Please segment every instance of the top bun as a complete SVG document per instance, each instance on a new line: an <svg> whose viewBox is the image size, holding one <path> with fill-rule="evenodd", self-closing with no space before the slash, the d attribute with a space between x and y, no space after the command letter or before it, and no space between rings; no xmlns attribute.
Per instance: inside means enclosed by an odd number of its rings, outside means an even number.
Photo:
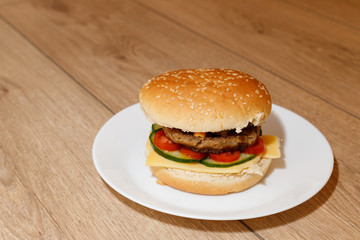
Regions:
<svg viewBox="0 0 360 240"><path fill-rule="evenodd" d="M224 130L235 129L238 133L250 123L256 126L260 125L267 118L271 111L271 98L265 86L260 82L248 74L234 70L228 69L215 69L190 69L167 72L151 79L143 86L140 92L140 104L145 114L149 120L162 126L180 129L184 131L195 132L216 132Z"/></svg>

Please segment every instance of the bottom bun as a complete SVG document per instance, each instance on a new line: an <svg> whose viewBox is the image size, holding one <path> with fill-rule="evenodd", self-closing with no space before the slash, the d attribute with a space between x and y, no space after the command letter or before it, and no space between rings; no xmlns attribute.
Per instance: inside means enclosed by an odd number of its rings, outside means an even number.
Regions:
<svg viewBox="0 0 360 240"><path fill-rule="evenodd" d="M257 163L260 168L261 175L257 174L244 172L235 174L221 174L205 173L195 172L171 168L159 167L150 167L159 184L167 185L180 190L193 193L208 195L220 195L243 191L257 184L265 175L268 170L271 163L271 159L262 159Z"/></svg>

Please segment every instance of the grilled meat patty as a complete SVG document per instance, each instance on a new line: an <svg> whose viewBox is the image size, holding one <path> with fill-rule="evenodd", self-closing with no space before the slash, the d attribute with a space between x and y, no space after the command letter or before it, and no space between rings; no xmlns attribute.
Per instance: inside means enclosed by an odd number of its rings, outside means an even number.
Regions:
<svg viewBox="0 0 360 240"><path fill-rule="evenodd" d="M235 130L227 130L219 132L211 133L209 132L203 135L199 134L195 134L195 136L193 132L184 132L179 129L163 127L166 136L174 142L182 145L189 148L194 151L198 152L207 153L213 153L217 154L228 151L241 150L245 149L248 146L254 144L256 140L259 135L261 127L256 127L250 124L245 128L243 129L241 133L236 133Z"/></svg>

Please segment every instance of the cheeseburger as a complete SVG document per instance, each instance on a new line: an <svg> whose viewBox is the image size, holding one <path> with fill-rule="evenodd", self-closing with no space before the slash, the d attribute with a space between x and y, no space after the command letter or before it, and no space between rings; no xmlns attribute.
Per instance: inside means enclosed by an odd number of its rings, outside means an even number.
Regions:
<svg viewBox="0 0 360 240"><path fill-rule="evenodd" d="M244 72L228 69L188 69L168 72L151 79L142 87L139 97L141 107L146 116L153 124L146 147L147 163L159 184L167 185L180 190L193 193L212 195L227 194L244 190L255 185L264 177L271 163L271 159L280 157L278 139L274 136L262 135L261 125L271 113L271 97L264 84Z"/></svg>

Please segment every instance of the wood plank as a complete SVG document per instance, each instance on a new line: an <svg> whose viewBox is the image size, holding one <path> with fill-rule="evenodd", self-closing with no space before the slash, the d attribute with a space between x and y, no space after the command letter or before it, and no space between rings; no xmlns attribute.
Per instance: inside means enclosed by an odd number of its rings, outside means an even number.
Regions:
<svg viewBox="0 0 360 240"><path fill-rule="evenodd" d="M360 30L360 16L359 12L360 6L360 2L356 0L322 0L318 1L306 0L301 1L291 0L284 0L294 5L324 16L339 22L344 25Z"/></svg>
<svg viewBox="0 0 360 240"><path fill-rule="evenodd" d="M0 74L0 84L1 94L0 101L1 157L0 186L1 196L0 235L6 239L18 237L22 238L95 239L156 239L160 236L166 239L191 239L196 237L212 239L224 239L235 238L258 239L238 221L225 222L192 220L168 215L143 207L114 192L101 179L92 163L91 150L93 140L99 128L113 114L65 73L8 25L4 21L0 21L0 62L3 62Z"/></svg>
<svg viewBox="0 0 360 240"><path fill-rule="evenodd" d="M360 83L358 79L360 72L360 32L313 13L281 1L248 0L240 3L235 0L222 1L224 0L201 1L194 3L190 1L168 1L156 0L151 2L139 0L144 6L163 15L167 18L200 34L203 38L208 39L237 54L284 78L300 87L353 114L360 118L360 99L359 95Z"/></svg>
<svg viewBox="0 0 360 240"><path fill-rule="evenodd" d="M229 67L243 70L252 74L262 80L269 88L275 102L298 113L308 119L324 133L332 145L337 161L337 166L328 184L321 192L307 203L315 207L309 208L306 203L286 212L263 218L263 222L257 225L251 220L245 221L249 226L261 232L262 236L271 239L273 235L271 228L276 228L277 233L287 239L292 239L295 231L304 236L315 234L326 234L328 230L339 231L349 238L358 232L352 227L359 225L359 219L352 215L360 201L354 197L359 194L355 180L359 175L357 171L359 152L353 152L359 145L353 141L345 141L348 132L354 133L354 138L360 137L356 130L360 124L358 119L308 93L255 65L198 36L158 15L131 2L110 1L105 5L95 1L88 1L84 4L78 1L74 3L64 2L68 10L60 13L43 4L21 4L15 7L2 9L3 16L52 58L112 109L116 111L130 102L136 102L138 89L149 77L164 71L176 68L210 66ZM324 216L328 216L326 222L331 230L322 226ZM205 225L200 229L207 229L210 223L199 221ZM157 219L168 218L160 214L155 217ZM342 204L338 204L338 200L344 200ZM182 217L176 220L183 223ZM352 202L344 201L352 198Z"/></svg>
<svg viewBox="0 0 360 240"><path fill-rule="evenodd" d="M13 160L6 150L4 152L2 140L0 143L0 203L1 201L0 210L0 223L1 227L0 234L0 239L35 239L43 237L46 238L59 239L63 239L63 234L56 224L52 217L33 192L32 192L27 183L23 183L19 178ZM0 129L3 134L4 131L3 124L0 121Z"/></svg>

